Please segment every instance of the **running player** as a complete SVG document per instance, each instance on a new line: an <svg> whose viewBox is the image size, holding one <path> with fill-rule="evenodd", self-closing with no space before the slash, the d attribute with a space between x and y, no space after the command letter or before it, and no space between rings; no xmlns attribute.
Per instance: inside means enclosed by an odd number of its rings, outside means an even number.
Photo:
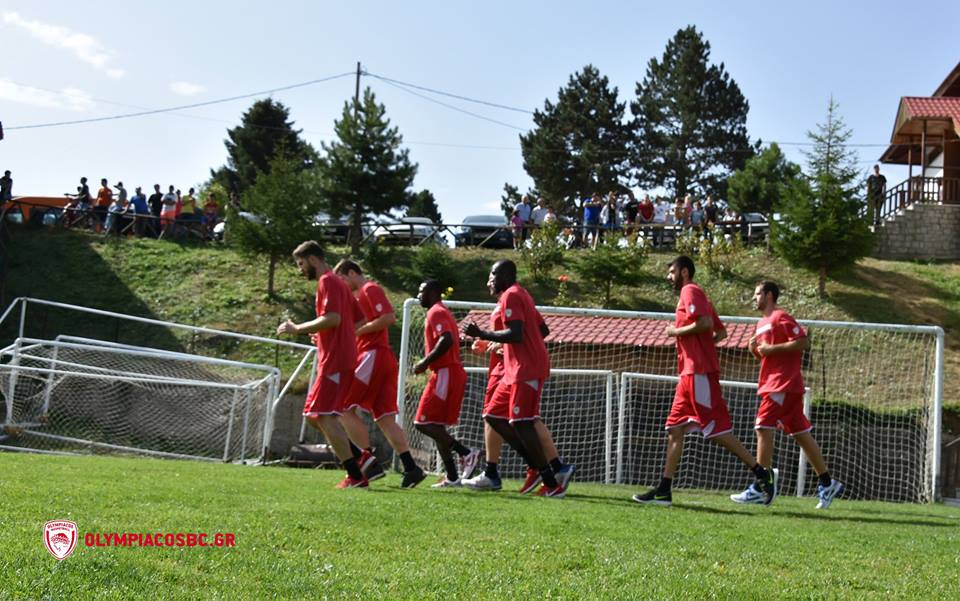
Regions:
<svg viewBox="0 0 960 601"><path fill-rule="evenodd" d="M368 480L374 480L386 475L373 453L367 426L357 411L370 415L399 456L403 466L402 488L412 488L425 478L425 474L412 457L404 431L396 421L398 365L389 343L388 328L396 322L395 312L382 287L364 277L361 267L352 260L343 259L334 268L334 272L350 287L359 302L365 321L355 332L357 339L357 361L353 381L348 391L341 420L352 442L362 450L358 463Z"/></svg>
<svg viewBox="0 0 960 601"><path fill-rule="evenodd" d="M733 453L751 469L759 481L764 503L769 504L776 495L776 473L765 468L756 462L732 431L732 423L719 385L719 366L715 345L726 337L726 331L704 291L693 281L695 266L690 257L680 256L671 261L668 272L668 279L680 297L676 310L674 324L666 328L666 336L676 339L678 355L679 378L671 410L665 425L668 435L665 466L662 479L657 487L643 494L633 495L633 500L642 504L654 504L668 506L672 504L672 480L682 457L684 433L700 431L705 439L712 440Z"/></svg>
<svg viewBox="0 0 960 601"><path fill-rule="evenodd" d="M306 399L303 414L309 424L323 433L347 472L345 479L338 484L337 488L367 488L368 481L361 471L351 450L349 439L339 420L344 400L350 386L356 364L355 321L361 318L356 302L345 283L332 272L326 261L322 247L315 241L305 241L292 252L298 268L308 280L317 280L315 303L316 319L298 324L288 319L277 327L277 334L313 334L317 347L317 374Z"/></svg>
<svg viewBox="0 0 960 601"><path fill-rule="evenodd" d="M812 426L803 412L805 387L801 370L803 352L810 348L810 340L806 332L793 317L777 305L780 289L773 281L763 281L756 285L753 297L755 307L763 316L757 325L755 335L750 339L749 348L760 362L758 393L761 398L755 425L757 440L757 461L769 471L772 467L774 447L774 431L778 428L792 437L803 450L818 476L817 509L826 509L843 491L844 485L831 477L818 444L811 434ZM732 500L739 503L758 503L763 501L763 494L752 483L745 491L731 496Z"/></svg>
<svg viewBox="0 0 960 601"><path fill-rule="evenodd" d="M438 280L430 279L420 285L418 296L421 306L427 309L424 344L426 356L413 367L414 373L420 374L429 369L433 372L422 395L415 415L414 424L419 431L434 440L444 466L445 475L433 488L461 487L461 477L469 478L477 467L480 451L466 447L448 432L447 427L457 426L466 382L466 374L460 358L460 335L456 320L450 311L442 304L442 289ZM453 452L460 456L461 471L459 475Z"/></svg>

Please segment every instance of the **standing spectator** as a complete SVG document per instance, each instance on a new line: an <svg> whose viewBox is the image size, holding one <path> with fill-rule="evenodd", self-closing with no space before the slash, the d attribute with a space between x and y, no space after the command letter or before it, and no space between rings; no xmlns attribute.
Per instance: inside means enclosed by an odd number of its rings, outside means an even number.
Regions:
<svg viewBox="0 0 960 601"><path fill-rule="evenodd" d="M677 228L682 228L686 225L685 212L682 198L678 197L676 200L676 203L673 208L674 223L679 227Z"/></svg>
<svg viewBox="0 0 960 601"><path fill-rule="evenodd" d="M638 205L636 221L639 225L643 226L642 231L645 238L650 236L651 232L655 239L660 237L657 234L659 229L649 227L653 224L656 212L656 209L649 194L645 194L644 199Z"/></svg>
<svg viewBox="0 0 960 601"><path fill-rule="evenodd" d="M153 237L159 236L160 232L160 217L163 206L163 193L161 192L159 184L154 184L154 192L149 198L148 202L150 211L149 229Z"/></svg>
<svg viewBox="0 0 960 601"><path fill-rule="evenodd" d="M546 206L546 202L544 198L540 197L537 201L537 206L531 211L531 219L534 226L541 227L544 222L549 210Z"/></svg>
<svg viewBox="0 0 960 601"><path fill-rule="evenodd" d="M240 212L244 211L236 191L231 191L229 195L229 204L233 210L239 213Z"/></svg>
<svg viewBox="0 0 960 601"><path fill-rule="evenodd" d="M132 212L134 221L134 231L136 236L142 237L146 230L147 223L150 217L150 208L140 186L135 188L135 194L130 200L128 207L128 213Z"/></svg>
<svg viewBox="0 0 960 601"><path fill-rule="evenodd" d="M204 204L203 211L202 223L204 227L205 236L208 240L213 238L213 229L219 221L218 213L219 209L219 206L215 199L214 195L212 193L208 194L206 203Z"/></svg>
<svg viewBox="0 0 960 601"><path fill-rule="evenodd" d="M525 223L520 214L520 210L515 207L510 221L513 229L513 246L515 250L519 250L523 243L524 223Z"/></svg>
<svg viewBox="0 0 960 601"><path fill-rule="evenodd" d="M122 215L126 209L125 201L121 200L127 194L115 196L108 207L102 234L107 237L113 231L119 236L121 232L121 223Z"/></svg>
<svg viewBox="0 0 960 601"><path fill-rule="evenodd" d="M591 247L595 249L599 241L600 229L600 216L603 205L602 198L599 193L594 193L591 199L585 203L584 208L585 234L591 238Z"/></svg>
<svg viewBox="0 0 960 601"><path fill-rule="evenodd" d="M182 197L180 209L177 216L177 222L182 228L182 233L189 233L194 225L199 222L199 214L197 210L197 205L195 197L195 188L189 188L187 195Z"/></svg>
<svg viewBox="0 0 960 601"><path fill-rule="evenodd" d="M699 201L698 201L693 204L691 212L690 221L691 227L697 230L698 232L702 230L705 218L705 213Z"/></svg>
<svg viewBox="0 0 960 601"><path fill-rule="evenodd" d="M514 210L518 212L520 218L525 226L530 223L532 212L532 205L528 194L524 194L521 199L521 202L515 205ZM527 231L525 227L521 230L522 238L524 241L527 236Z"/></svg>
<svg viewBox="0 0 960 601"><path fill-rule="evenodd" d="M638 218L640 203L632 193L623 205L625 232L628 236L632 234L634 230L634 224L638 223Z"/></svg>
<svg viewBox="0 0 960 601"><path fill-rule="evenodd" d="M13 181L11 175L11 171L6 170L2 178L0 178L0 202L5 202L12 199L12 191Z"/></svg>
<svg viewBox="0 0 960 601"><path fill-rule="evenodd" d="M108 208L112 204L113 194L108 185L108 180L104 177L101 181L101 188L99 189L94 210L96 216L101 225L105 224Z"/></svg>
<svg viewBox="0 0 960 601"><path fill-rule="evenodd" d="M618 203L616 194L612 191L608 196L608 200L603 206L601 210L600 220L602 224L604 232L609 231L611 236L618 227Z"/></svg>
<svg viewBox="0 0 960 601"><path fill-rule="evenodd" d="M78 190L78 194L77 199L79 202L79 204L84 204L91 205L91 197L89 188L86 177L81 177L80 182L80 186Z"/></svg>
<svg viewBox="0 0 960 601"><path fill-rule="evenodd" d="M542 224L551 224L557 222L557 217L552 207L547 207L546 212L543 218Z"/></svg>
<svg viewBox="0 0 960 601"><path fill-rule="evenodd" d="M704 206L705 222L707 226L714 226L718 223L720 211L719 212L719 207L711 195L708 195L706 201L706 205Z"/></svg>
<svg viewBox="0 0 960 601"><path fill-rule="evenodd" d="M162 197L161 222L161 230L160 237L173 234L173 228L176 217L176 213L178 201L178 197L174 190L174 186L170 184L168 193Z"/></svg>
<svg viewBox="0 0 960 601"><path fill-rule="evenodd" d="M116 197L122 209L122 213L126 212L129 205L128 198L128 192L125 188L122 181L113 186L118 190ZM124 230L126 220L122 214L115 216L114 224L118 231L118 234Z"/></svg>
<svg viewBox="0 0 960 601"><path fill-rule="evenodd" d="M874 225L879 225L881 218L881 214L886 188L886 179L880 172L879 164L874 166L874 173L867 178L867 189L868 205L873 213L872 218Z"/></svg>

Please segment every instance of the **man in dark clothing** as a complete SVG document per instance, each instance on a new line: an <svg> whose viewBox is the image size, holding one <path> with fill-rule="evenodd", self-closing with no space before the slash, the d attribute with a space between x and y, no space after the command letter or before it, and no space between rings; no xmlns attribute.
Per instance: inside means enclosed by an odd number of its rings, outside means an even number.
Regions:
<svg viewBox="0 0 960 601"><path fill-rule="evenodd" d="M150 213L149 226L150 235L156 238L159 234L159 224L160 214L162 207L162 201L163 195L161 192L159 184L155 184L154 187L155 192L150 196L148 201Z"/></svg>
<svg viewBox="0 0 960 601"><path fill-rule="evenodd" d="M873 225L879 225L881 218L881 212L886 186L886 178L880 174L880 170L879 165L875 165L873 174L867 178L867 190L868 204L873 214Z"/></svg>

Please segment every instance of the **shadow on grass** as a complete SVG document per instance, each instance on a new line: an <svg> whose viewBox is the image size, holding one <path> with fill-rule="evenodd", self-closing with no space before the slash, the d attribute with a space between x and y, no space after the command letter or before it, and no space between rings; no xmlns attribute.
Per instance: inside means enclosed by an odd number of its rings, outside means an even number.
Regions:
<svg viewBox="0 0 960 601"><path fill-rule="evenodd" d="M882 524L923 526L937 528L957 528L959 523L944 521L934 521L927 519L901 519L861 516L853 516L824 512L812 513L773 509L767 514L771 517L784 517L831 522ZM763 514L746 510L736 509L725 509L703 505L682 504L674 503L674 507L684 510L689 511L722 515L741 515L755 517ZM940 517L936 516L922 515L917 517Z"/></svg>

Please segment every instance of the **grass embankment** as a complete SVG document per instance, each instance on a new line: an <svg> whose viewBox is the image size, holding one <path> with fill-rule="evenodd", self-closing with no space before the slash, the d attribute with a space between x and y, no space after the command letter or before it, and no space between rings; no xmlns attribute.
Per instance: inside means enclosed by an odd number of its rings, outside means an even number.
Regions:
<svg viewBox="0 0 960 601"><path fill-rule="evenodd" d="M290 261L283 260L277 270L275 296L266 295L267 264L220 245L191 245L145 239L115 241L86 233L13 228L7 297L32 296L170 320L269 336L285 313L304 320L312 314L313 288L303 280ZM815 274L790 267L759 248L748 252L732 277L715 277L704 271L696 277L707 290L721 315L754 315L750 305L753 283L762 278L775 279L785 287L781 303L800 318L941 325L947 332L946 402L960 402L960 263L897 262L866 259L828 283L828 299L817 297ZM613 307L638 310L673 311L676 298L664 279L671 252L653 252L645 263L646 278L639 286L615 291ZM517 256L511 250L458 249L453 251L459 277L452 299L489 301L485 283L490 264L499 258ZM397 308L416 290L407 273L414 249L399 248L386 251L370 269L384 285ZM580 254L571 251L567 265L554 272L569 276L568 295L582 306L595 306L600 299L578 281L573 265ZM248 360L287 365L296 360L296 353L277 353L275 348L244 348ZM551 304L557 292L557 279L529 286L540 304ZM345 248L330 248L332 262L347 253ZM521 280L527 274L521 264ZM56 325L44 324L49 331Z"/></svg>
<svg viewBox="0 0 960 601"><path fill-rule="evenodd" d="M563 501L514 494L519 482L508 482L501 493L475 493L463 490L400 489L397 474L375 483L371 490L334 491L340 472L265 468L109 457L49 457L0 454L5 504L0 532L0 598L180 599L347 598L383 599L652 598L690 599L833 598L958 598L960 589L955 570L960 559L960 508L838 500L827 512L814 510L814 500L780 497L772 507L733 505L724 494L678 491L673 508L641 507L628 500L634 490L621 486L575 484ZM234 548L86 547L85 533L234 533ZM78 523L80 542L72 556L59 563L44 550L41 535L45 521L63 518Z"/></svg>

